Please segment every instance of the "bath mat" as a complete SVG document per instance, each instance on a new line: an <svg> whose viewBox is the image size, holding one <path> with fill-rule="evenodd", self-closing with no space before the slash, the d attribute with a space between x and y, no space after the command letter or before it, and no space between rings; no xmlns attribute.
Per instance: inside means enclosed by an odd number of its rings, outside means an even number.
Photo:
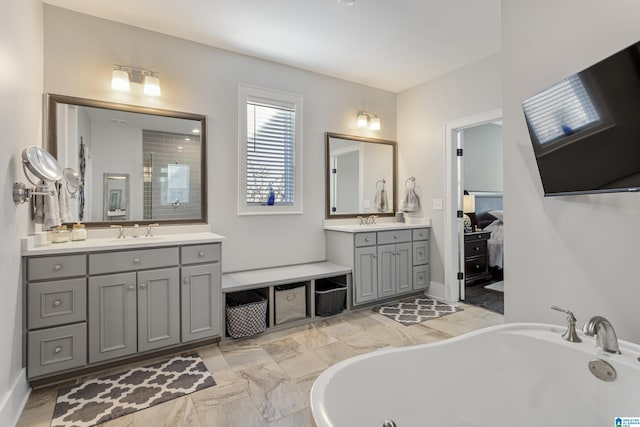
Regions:
<svg viewBox="0 0 640 427"><path fill-rule="evenodd" d="M483 287L486 289L492 290L500 292L504 292L504 281L497 281L499 282L494 282Z"/></svg>
<svg viewBox="0 0 640 427"><path fill-rule="evenodd" d="M91 380L78 384L60 388L50 427L85 427L94 426L125 415L189 394L216 384L200 357L196 353L184 356L178 356L168 360Z"/></svg>
<svg viewBox="0 0 640 427"><path fill-rule="evenodd" d="M465 296L464 303L473 305L490 310L499 314L504 314L504 293L499 291L489 289L482 285L476 285L474 286L469 286L465 288Z"/></svg>
<svg viewBox="0 0 640 427"><path fill-rule="evenodd" d="M462 309L436 300L424 298L418 298L402 301L394 304L378 306L373 308L374 311L400 323L407 326L423 322L428 320L437 318L463 310Z"/></svg>

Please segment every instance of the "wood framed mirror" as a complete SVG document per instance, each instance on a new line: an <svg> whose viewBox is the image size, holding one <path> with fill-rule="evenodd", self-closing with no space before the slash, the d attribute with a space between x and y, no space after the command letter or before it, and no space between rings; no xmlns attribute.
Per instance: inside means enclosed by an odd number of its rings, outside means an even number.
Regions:
<svg viewBox="0 0 640 427"><path fill-rule="evenodd" d="M325 154L325 184L326 200L325 218L329 219L346 218L353 218L366 215L393 216L396 211L397 185L397 143L393 141L327 132L325 136L326 143Z"/></svg>
<svg viewBox="0 0 640 427"><path fill-rule="evenodd" d="M47 112L47 125L46 148L63 167L69 167L78 172L82 186L71 201L73 221L81 221L90 227L104 227L115 223L122 225L157 223L175 224L207 222L207 164L206 117L202 115L99 101L52 94L46 96ZM112 196L107 193L106 174L113 176L127 176L127 186L120 199L128 204L126 215L107 215L111 201L117 202L117 190Z"/></svg>

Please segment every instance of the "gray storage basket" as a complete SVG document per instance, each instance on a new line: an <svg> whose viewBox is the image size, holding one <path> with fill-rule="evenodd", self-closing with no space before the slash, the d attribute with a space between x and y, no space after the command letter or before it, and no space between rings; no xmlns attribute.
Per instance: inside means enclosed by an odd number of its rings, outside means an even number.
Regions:
<svg viewBox="0 0 640 427"><path fill-rule="evenodd" d="M262 296L258 293L253 291L243 291L226 294L226 323L228 335L234 338L238 338L250 336L260 333L266 330L267 299Z"/></svg>

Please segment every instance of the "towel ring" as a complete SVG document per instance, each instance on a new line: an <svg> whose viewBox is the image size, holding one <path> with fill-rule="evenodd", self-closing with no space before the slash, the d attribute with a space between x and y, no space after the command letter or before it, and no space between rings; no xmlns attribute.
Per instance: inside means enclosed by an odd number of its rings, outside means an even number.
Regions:
<svg viewBox="0 0 640 427"><path fill-rule="evenodd" d="M384 184L385 186L386 181L385 179L381 179L376 182L376 189L378 189L378 184L382 183L382 188L380 189L384 189Z"/></svg>
<svg viewBox="0 0 640 427"><path fill-rule="evenodd" d="M411 176L405 182L405 188L410 189L416 188L415 187L415 177ZM409 184L410 180L412 183L412 185L410 187Z"/></svg>

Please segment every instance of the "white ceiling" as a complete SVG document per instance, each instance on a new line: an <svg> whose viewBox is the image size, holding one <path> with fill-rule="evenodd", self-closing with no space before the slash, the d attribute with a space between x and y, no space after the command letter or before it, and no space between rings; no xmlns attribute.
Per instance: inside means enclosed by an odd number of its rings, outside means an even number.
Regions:
<svg viewBox="0 0 640 427"><path fill-rule="evenodd" d="M42 0L49 4L248 55L395 92L399 92L501 51L501 0L356 0L351 7L335 0Z"/></svg>

